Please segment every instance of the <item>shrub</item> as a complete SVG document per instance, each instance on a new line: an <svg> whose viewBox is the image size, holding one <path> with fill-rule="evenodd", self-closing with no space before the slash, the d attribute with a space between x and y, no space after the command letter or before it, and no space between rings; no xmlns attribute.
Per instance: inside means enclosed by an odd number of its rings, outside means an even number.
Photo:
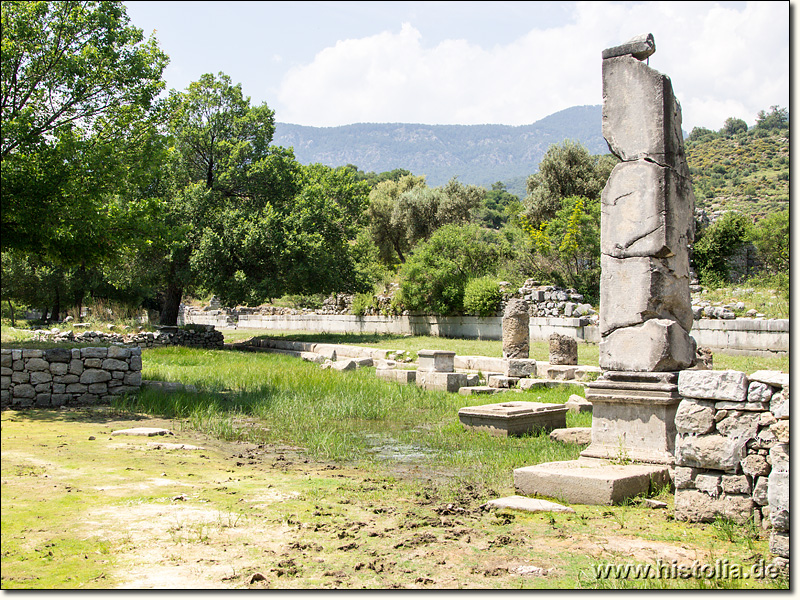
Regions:
<svg viewBox="0 0 800 600"><path fill-rule="evenodd" d="M359 293L354 295L351 307L352 314L360 317L365 315L368 309L374 307L375 301L374 295L370 293Z"/></svg>
<svg viewBox="0 0 800 600"><path fill-rule="evenodd" d="M474 225L446 225L436 231L429 239L418 244L400 272L401 303L409 310L445 315L463 310L464 290L469 279L493 273L502 258L511 252L508 244L497 232Z"/></svg>
<svg viewBox="0 0 800 600"><path fill-rule="evenodd" d="M498 281L491 277L487 276L470 280L465 287L463 304L465 312L469 314L475 314L482 317L494 316L498 310L502 298L502 294L499 288Z"/></svg>

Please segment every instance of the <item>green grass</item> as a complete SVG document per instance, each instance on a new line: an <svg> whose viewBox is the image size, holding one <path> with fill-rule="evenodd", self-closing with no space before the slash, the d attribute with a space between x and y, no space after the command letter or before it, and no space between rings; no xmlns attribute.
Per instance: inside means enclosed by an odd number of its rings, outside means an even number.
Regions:
<svg viewBox="0 0 800 600"><path fill-rule="evenodd" d="M461 472L483 486L512 490L511 471L516 467L543 462L576 458L582 448L552 442L546 434L512 438L500 438L464 430L457 419L459 407L487 403L486 397L473 398L382 381L374 376L374 368L342 373L278 354L202 350L183 348L163 348L143 351L143 378L197 385L199 394L142 391L137 398L120 400L115 408L183 420L189 426L223 439L267 443L285 443L302 448L316 459L375 462L402 461L409 455L450 471L455 479ZM515 400L564 403L579 387L513 394ZM568 426L590 426L590 414L569 415Z"/></svg>

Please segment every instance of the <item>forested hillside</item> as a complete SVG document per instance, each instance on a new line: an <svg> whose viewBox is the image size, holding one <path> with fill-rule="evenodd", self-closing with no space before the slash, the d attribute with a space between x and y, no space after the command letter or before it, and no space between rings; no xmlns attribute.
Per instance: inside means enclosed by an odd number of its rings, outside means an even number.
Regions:
<svg viewBox="0 0 800 600"><path fill-rule="evenodd" d="M566 139L580 142L593 154L607 153L607 146L601 134L601 106L578 106L561 111L526 126L480 125L361 124L324 128L276 123L273 144L293 148L297 159L304 164L317 162L333 167L351 164L365 171L383 172L399 168L406 169L417 175L425 175L429 186L443 185L454 176L464 183L480 185L490 188L493 183L503 180L511 192L521 197L525 195L525 178L537 170L538 164L549 147Z"/></svg>
<svg viewBox="0 0 800 600"><path fill-rule="evenodd" d="M693 179L697 206L711 212L734 209L757 218L789 208L789 139L788 114L785 109L772 108L770 113L762 111L756 126L748 130L747 125L739 119L730 118L719 132L714 132L701 128L694 128L686 143L687 156Z"/></svg>

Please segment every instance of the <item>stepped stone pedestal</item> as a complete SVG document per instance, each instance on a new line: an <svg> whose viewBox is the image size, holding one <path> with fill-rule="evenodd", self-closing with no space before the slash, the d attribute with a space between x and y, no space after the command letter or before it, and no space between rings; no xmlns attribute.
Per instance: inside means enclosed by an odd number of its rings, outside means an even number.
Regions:
<svg viewBox="0 0 800 600"><path fill-rule="evenodd" d="M678 373L616 372L606 372L602 378L586 385L586 400L591 402L593 414L592 423L592 444L580 455L584 457L673 465L676 437L675 416L681 398L678 392Z"/></svg>

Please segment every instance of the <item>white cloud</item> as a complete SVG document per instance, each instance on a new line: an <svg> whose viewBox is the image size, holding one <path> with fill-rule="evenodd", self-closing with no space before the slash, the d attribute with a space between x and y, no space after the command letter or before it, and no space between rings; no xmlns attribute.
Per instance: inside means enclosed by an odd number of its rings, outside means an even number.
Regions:
<svg viewBox="0 0 800 600"><path fill-rule="evenodd" d="M689 131L695 124L718 129L727 117L737 116L753 124L757 112L774 104L788 107L789 69L788 2L748 2L742 11L709 2L580 2L576 6L572 22L554 29L532 29L527 35L487 49L463 40L447 40L435 46L427 46L413 23L403 23L396 32L387 31L359 39L342 40L318 53L311 63L293 68L284 78L278 95L277 116L280 121L325 126L362 122L405 122L471 124L482 123L527 124L572 105L601 104L601 51L641 33L653 32L658 52L649 60L652 67L670 76L683 109L684 128Z"/></svg>

